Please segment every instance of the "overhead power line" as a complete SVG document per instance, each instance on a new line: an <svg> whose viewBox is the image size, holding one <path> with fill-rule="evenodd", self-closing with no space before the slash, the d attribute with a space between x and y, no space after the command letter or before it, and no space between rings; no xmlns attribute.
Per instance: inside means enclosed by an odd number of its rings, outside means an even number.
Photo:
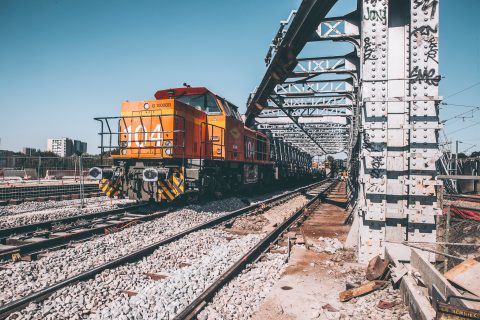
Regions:
<svg viewBox="0 0 480 320"><path fill-rule="evenodd" d="M479 122L476 122L470 125L459 129L449 133L447 134L451 135L458 132L472 127L480 124L480 120Z"/></svg>
<svg viewBox="0 0 480 320"><path fill-rule="evenodd" d="M467 106L473 108L469 110L458 114L451 117L445 120L441 121L443 123L455 119L459 119L463 116L471 113L471 117L473 118L473 114L476 112L480 111L480 106ZM444 103L447 105L455 105L453 104L448 104ZM468 107L465 105L460 105L458 106L463 106Z"/></svg>
<svg viewBox="0 0 480 320"><path fill-rule="evenodd" d="M452 94L444 98L444 100L448 99L449 98L464 92L479 85L480 85L480 81L471 85L466 88Z"/></svg>
<svg viewBox="0 0 480 320"><path fill-rule="evenodd" d="M459 104L450 103L442 102L441 105L444 106L451 106L462 107L473 108L477 108L478 106L469 105Z"/></svg>

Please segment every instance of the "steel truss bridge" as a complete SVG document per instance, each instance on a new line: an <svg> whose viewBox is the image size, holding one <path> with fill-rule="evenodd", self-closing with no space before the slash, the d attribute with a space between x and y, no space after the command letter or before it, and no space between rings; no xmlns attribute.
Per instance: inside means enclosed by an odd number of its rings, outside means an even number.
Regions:
<svg viewBox="0 0 480 320"><path fill-rule="evenodd" d="M313 156L346 152L352 186L353 232L357 244L359 260L364 262L379 254L383 256L386 244L395 246L408 261L410 251L400 245L403 241L436 242L436 220L441 211L437 197L436 162L439 158L438 133L441 128L438 117L438 106L441 100L437 93L440 79L438 51L439 27L439 0L358 0L356 10L339 17L327 15L338 0L303 0L299 8L291 13L287 20L281 21L279 30L271 44L266 58L267 70L260 84L249 97L246 116L247 125L269 131L272 135L296 146ZM312 57L303 56L302 50L307 43L326 41L334 48L340 42L348 43L352 48L343 55L331 55L325 50Z"/></svg>

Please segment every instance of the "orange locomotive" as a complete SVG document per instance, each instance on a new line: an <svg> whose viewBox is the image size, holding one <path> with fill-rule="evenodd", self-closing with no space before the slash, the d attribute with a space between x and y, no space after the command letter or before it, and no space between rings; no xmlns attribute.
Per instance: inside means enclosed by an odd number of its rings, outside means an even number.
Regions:
<svg viewBox="0 0 480 320"><path fill-rule="evenodd" d="M192 88L186 87L158 91L155 95L156 100L123 102L120 117L94 118L101 123L101 153L110 152L113 159L113 167L95 167L90 170L90 177L100 180L100 188L110 197L117 196L146 201L171 201L185 194L199 194L210 193L219 195L229 191L236 190L256 184L270 184L280 178L279 164L275 157L279 150L270 150L270 146L277 146L266 134L245 127L236 106L203 87ZM308 156L295 149L291 157L297 159L298 165L288 167L299 173L306 174L310 165Z"/></svg>

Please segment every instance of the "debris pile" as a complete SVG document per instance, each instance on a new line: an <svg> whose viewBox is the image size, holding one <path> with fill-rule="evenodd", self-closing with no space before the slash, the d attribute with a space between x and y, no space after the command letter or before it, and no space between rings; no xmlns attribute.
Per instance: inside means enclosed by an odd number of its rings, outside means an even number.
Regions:
<svg viewBox="0 0 480 320"><path fill-rule="evenodd" d="M320 237L318 238L319 242L320 243L316 243L312 244L311 249L316 252L320 253L325 252L325 253L334 254L338 251L344 249L344 248L343 244L336 238Z"/></svg>
<svg viewBox="0 0 480 320"><path fill-rule="evenodd" d="M338 298L341 303L340 312L341 314L340 319L366 319L410 319L407 308L402 301L401 295L400 291L394 288L390 279L390 273L387 262L376 256L370 262L366 270L356 269L348 271L345 284L345 290L339 293ZM324 309L330 310L326 306Z"/></svg>

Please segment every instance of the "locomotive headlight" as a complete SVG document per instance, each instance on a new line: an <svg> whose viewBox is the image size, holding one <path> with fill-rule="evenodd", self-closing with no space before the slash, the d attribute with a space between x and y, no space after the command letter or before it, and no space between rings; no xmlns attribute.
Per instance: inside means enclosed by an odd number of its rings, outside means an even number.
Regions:
<svg viewBox="0 0 480 320"><path fill-rule="evenodd" d="M96 180L101 180L103 175L102 173L102 169L97 167L94 167L90 169L88 174L91 179Z"/></svg>
<svg viewBox="0 0 480 320"><path fill-rule="evenodd" d="M144 103L144 109L147 110L148 110L150 106L149 105L148 103Z"/></svg>

